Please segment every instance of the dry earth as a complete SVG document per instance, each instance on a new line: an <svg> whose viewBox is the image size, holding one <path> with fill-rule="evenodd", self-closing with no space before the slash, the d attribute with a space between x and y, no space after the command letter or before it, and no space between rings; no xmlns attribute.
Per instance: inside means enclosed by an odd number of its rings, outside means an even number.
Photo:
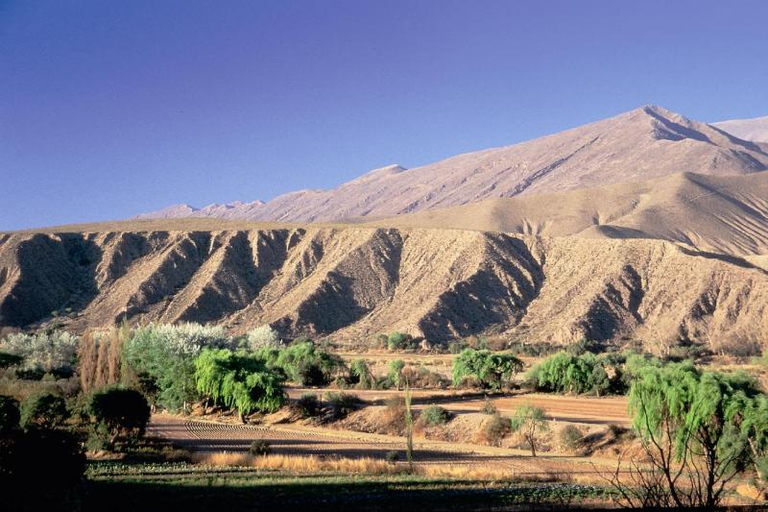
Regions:
<svg viewBox="0 0 768 512"><path fill-rule="evenodd" d="M563 344L583 338L599 340L644 339L661 345L680 339L709 343L712 349L758 350L768 337L768 274L742 258L708 253L657 240L548 237L443 229L391 229L364 227L312 227L293 229L217 231L112 231L47 234L17 233L0 235L0 326L30 326L49 319L52 311L73 310L63 321L72 330L110 325L121 320L174 322L189 321L221 323L237 332L269 322L285 336L331 337L342 342L367 343L374 335L396 329L435 341L476 334L498 334L512 339Z"/></svg>

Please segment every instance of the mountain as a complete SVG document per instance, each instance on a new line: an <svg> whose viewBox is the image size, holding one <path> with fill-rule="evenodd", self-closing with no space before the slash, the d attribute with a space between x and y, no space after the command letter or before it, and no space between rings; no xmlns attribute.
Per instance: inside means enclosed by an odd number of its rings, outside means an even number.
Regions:
<svg viewBox="0 0 768 512"><path fill-rule="evenodd" d="M768 147L742 140L707 124L690 120L660 107L646 106L619 116L520 144L460 155L423 167L408 169L395 165L377 169L331 190L306 190L279 196L264 204L234 205L223 210L195 211L188 215L259 220L313 222L347 220L361 217L376 218L461 205L493 198L535 195L619 183L647 180L685 172L723 176L748 174L768 169ZM156 214L143 214L144 219Z"/></svg>
<svg viewBox="0 0 768 512"><path fill-rule="evenodd" d="M394 226L408 228L452 228L550 236L577 236L593 238L651 238L683 243L698 250L743 256L768 255L768 171L738 176L721 176L686 173L640 182L624 183L543 195L491 199L471 204L404 215L370 222L373 226Z"/></svg>
<svg viewBox="0 0 768 512"><path fill-rule="evenodd" d="M567 343L584 338L605 341L638 339L657 351L675 342L700 342L717 351L756 353L768 332L768 274L741 258L716 256L660 240L602 239L516 235L456 229L374 228L364 226L230 229L224 220L218 230L189 230L189 221L164 220L164 230L134 229L130 224L94 231L67 230L0 234L0 326L32 327L51 319L52 310L73 312L58 319L73 332L113 324L125 317L133 323L191 321L220 323L238 333L268 322L286 337L308 335L350 345L367 344L374 335L398 329L436 342L476 334L533 342Z"/></svg>
<svg viewBox="0 0 768 512"><path fill-rule="evenodd" d="M757 142L768 143L768 116L751 119L732 120L714 123L712 125L741 139Z"/></svg>

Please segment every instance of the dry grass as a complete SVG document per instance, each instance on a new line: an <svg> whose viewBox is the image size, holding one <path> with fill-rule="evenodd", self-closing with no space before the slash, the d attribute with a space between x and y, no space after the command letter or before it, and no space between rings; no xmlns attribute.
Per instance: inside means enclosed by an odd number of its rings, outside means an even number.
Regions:
<svg viewBox="0 0 768 512"><path fill-rule="evenodd" d="M416 466L417 473L432 478L444 478L462 480L497 481L532 482L562 482L571 480L567 476L548 471L522 474L514 472L507 468L474 464L468 465L440 465L430 465Z"/></svg>
<svg viewBox="0 0 768 512"><path fill-rule="evenodd" d="M193 460L197 464L219 467L249 467L261 469L276 470L298 473L308 473L329 472L353 474L369 474L373 475L403 473L407 468L379 460L368 458L353 459L347 458L323 458L312 455L305 456L276 454L261 456L256 456L244 453L221 452L194 455Z"/></svg>

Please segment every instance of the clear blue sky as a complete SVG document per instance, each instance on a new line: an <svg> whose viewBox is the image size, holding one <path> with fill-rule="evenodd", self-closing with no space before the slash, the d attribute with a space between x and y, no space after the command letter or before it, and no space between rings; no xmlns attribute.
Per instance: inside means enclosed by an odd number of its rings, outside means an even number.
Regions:
<svg viewBox="0 0 768 512"><path fill-rule="evenodd" d="M457 153L518 142L609 116L651 102L695 118L707 121L768 115L768 3L764 1L446 1L210 1L0 0L0 230L121 218L183 201L200 207L213 202L265 199L296 189L333 187L370 169L394 162L413 168Z"/></svg>

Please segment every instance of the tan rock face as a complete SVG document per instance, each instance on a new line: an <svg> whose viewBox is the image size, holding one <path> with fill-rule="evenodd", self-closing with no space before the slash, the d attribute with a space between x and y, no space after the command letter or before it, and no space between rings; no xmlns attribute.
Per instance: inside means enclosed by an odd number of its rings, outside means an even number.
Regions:
<svg viewBox="0 0 768 512"><path fill-rule="evenodd" d="M565 343L585 337L600 340L631 338L661 344L680 339L705 342L717 350L730 344L764 343L768 336L768 278L766 272L737 257L721 257L659 240L621 240L513 235L465 230L350 227L304 228L203 231L121 231L0 235L0 325L26 326L45 319L51 311L72 308L78 315L66 321L73 330L112 324L125 317L132 321L207 321L221 323L239 332L269 321L287 336L309 335L351 342L365 341L377 333L400 329L436 342L473 334L502 334L512 339Z"/></svg>

